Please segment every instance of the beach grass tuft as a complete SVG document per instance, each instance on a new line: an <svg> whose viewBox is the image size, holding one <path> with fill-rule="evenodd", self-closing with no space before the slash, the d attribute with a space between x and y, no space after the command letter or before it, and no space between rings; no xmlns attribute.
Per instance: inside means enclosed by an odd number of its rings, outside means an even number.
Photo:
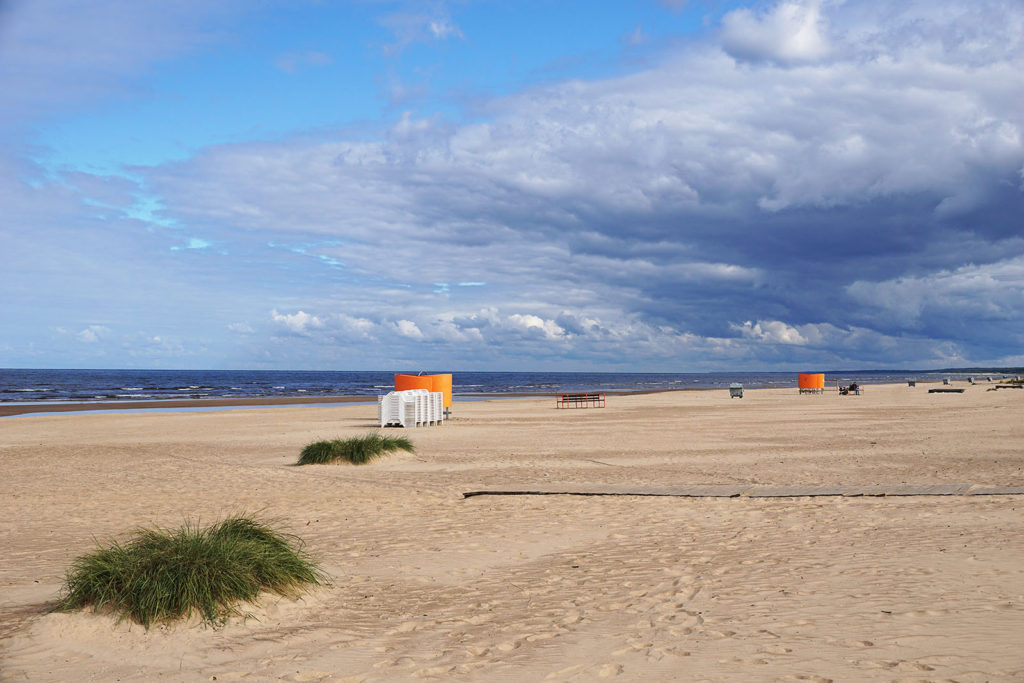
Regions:
<svg viewBox="0 0 1024 683"><path fill-rule="evenodd" d="M397 437L385 436L378 433L372 433L365 436L341 440L321 441L309 444L301 452L298 465L335 463L340 461L355 464L365 464L391 451L400 450L414 452L414 446L407 437Z"/></svg>
<svg viewBox="0 0 1024 683"><path fill-rule="evenodd" d="M139 528L131 540L122 544L117 542L75 559L67 573L62 596L56 608L60 612L92 607L95 612L116 612L121 620L130 619L148 628L154 623L167 622L197 614L208 624L218 625L239 614L238 603L252 602L264 591L296 598L309 587L325 583L328 577L302 548L302 543L297 537L275 531L266 524L247 516L236 516L206 528L187 522L180 529Z"/></svg>

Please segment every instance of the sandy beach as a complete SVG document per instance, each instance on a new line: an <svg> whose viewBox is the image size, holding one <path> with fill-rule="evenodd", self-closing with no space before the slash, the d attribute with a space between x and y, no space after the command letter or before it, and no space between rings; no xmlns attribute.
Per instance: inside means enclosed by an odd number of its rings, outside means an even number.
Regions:
<svg viewBox="0 0 1024 683"><path fill-rule="evenodd" d="M1024 484L1024 391L992 391L983 383L958 394L928 394L926 386L868 386L862 396L799 395L795 389L747 391L744 399L730 399L727 390L610 396L605 409L557 410L550 397L460 402L446 426L405 430L417 448L365 466L293 466L302 447L313 440L360 435L376 427L375 405L304 406L166 413L48 414L1 418L0 676L4 680L318 680L393 681L423 678L486 681L695 680L1007 680L1024 676L1024 496L721 498L531 496L462 498L465 491L538 486L732 484L795 485ZM269 597L251 609L253 616L213 630L194 622L146 629L105 615L49 613L71 559L140 525L178 526L186 519L212 522L239 511L257 514L300 536L333 580L298 601Z"/></svg>

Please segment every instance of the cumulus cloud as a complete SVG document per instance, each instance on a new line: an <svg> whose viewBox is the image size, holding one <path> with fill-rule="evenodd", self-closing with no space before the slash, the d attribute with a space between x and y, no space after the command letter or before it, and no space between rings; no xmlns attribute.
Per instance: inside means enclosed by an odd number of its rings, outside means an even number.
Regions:
<svg viewBox="0 0 1024 683"><path fill-rule="evenodd" d="M76 336L80 341L85 343L94 344L100 341L100 339L109 335L111 331L109 328L101 325L91 325L80 331Z"/></svg>
<svg viewBox="0 0 1024 683"><path fill-rule="evenodd" d="M782 2L762 14L742 7L725 15L722 22L722 43L725 50L731 55L740 59L755 61L767 60L788 64L814 61L826 56L829 51L825 21L821 11L821 0L805 0L801 2Z"/></svg>
<svg viewBox="0 0 1024 683"><path fill-rule="evenodd" d="M925 275L903 277L877 282L859 280L848 286L847 291L852 298L859 303L887 314L896 325L917 328L930 316L938 316L944 320L950 316L963 316L1001 321L1018 320L1024 302L1024 255L987 264L968 264L952 270L943 270Z"/></svg>
<svg viewBox="0 0 1024 683"><path fill-rule="evenodd" d="M322 328L324 324L322 320L301 310L293 314L279 314L276 309L271 312L272 320L290 331L297 334L306 334L318 328Z"/></svg>
<svg viewBox="0 0 1024 683"><path fill-rule="evenodd" d="M780 321L759 321L755 322L747 321L740 325L730 326L746 338L773 344L807 345L808 339L801 334L799 330Z"/></svg>
<svg viewBox="0 0 1024 683"><path fill-rule="evenodd" d="M413 339L423 339L424 335L417 325L413 322L408 320L398 320L396 323L398 333L405 337Z"/></svg>
<svg viewBox="0 0 1024 683"><path fill-rule="evenodd" d="M556 340L564 337L564 330L552 320L546 320L535 315L529 314L524 315L520 314L514 314L508 317L508 323L511 328L517 330L532 334L535 333L549 340Z"/></svg>

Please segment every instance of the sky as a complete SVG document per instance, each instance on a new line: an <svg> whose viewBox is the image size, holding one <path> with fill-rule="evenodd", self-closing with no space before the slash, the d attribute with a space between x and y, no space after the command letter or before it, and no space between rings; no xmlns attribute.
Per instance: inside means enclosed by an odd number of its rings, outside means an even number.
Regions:
<svg viewBox="0 0 1024 683"><path fill-rule="evenodd" d="M0 367L379 370L525 370L686 372L1024 366L1024 1L1010 0L797 0L771 1L395 0L0 0Z"/></svg>

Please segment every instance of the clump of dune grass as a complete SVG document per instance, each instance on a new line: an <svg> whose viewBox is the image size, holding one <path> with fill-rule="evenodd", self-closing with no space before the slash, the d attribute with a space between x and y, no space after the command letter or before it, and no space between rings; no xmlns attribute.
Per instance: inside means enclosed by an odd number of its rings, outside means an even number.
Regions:
<svg viewBox="0 0 1024 683"><path fill-rule="evenodd" d="M414 452L414 446L408 438L385 436L378 433L372 433L365 436L340 440L320 441L309 444L301 452L297 465L316 464L326 464L342 461L354 464L365 464L389 452L397 450Z"/></svg>
<svg viewBox="0 0 1024 683"><path fill-rule="evenodd" d="M56 608L59 612L91 607L96 612L115 612L120 620L130 619L148 628L155 622L166 622L198 614L206 624L223 624L229 617L240 615L239 603L252 602L264 591L297 598L306 588L324 583L328 577L304 550L298 537L275 531L264 523L245 516L236 516L206 528L188 522L177 530L139 528L131 540L105 547L76 559L67 573L62 596Z"/></svg>

